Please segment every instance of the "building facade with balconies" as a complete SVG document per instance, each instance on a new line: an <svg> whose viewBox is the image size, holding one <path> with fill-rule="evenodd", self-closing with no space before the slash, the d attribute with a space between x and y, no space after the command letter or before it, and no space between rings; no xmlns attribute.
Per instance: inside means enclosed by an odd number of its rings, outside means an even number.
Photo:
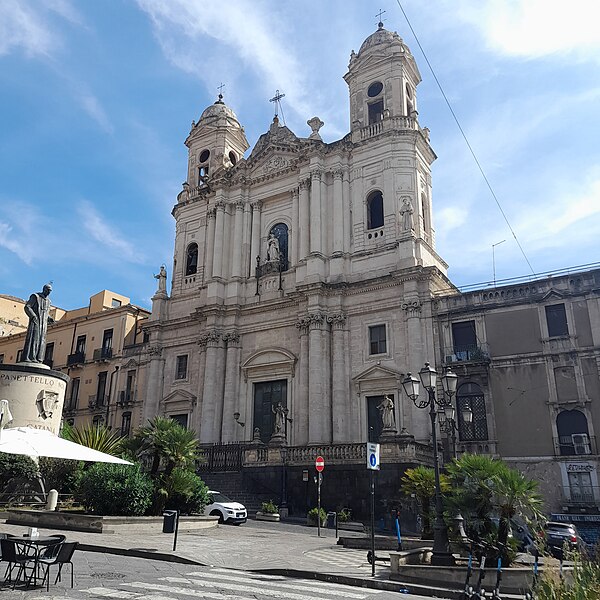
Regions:
<svg viewBox="0 0 600 600"><path fill-rule="evenodd" d="M139 324L150 315L148 311L132 305L128 297L105 290L91 297L88 306L68 311L52 306L51 315L54 321L48 328L45 358L44 362L53 369L66 373L70 378L64 402L63 418L72 424L79 426L89 423L106 424L127 434L133 426L142 425L141 401L136 402L136 397L141 398L138 387L144 385L138 376L140 365L134 353L130 356L130 348L135 348L144 340ZM25 336L25 332L0 339L0 353L6 363L18 363Z"/></svg>
<svg viewBox="0 0 600 600"><path fill-rule="evenodd" d="M484 451L500 456L539 482L549 513L570 515L565 517L585 524L596 519L600 522L600 500L598 475L600 464L596 437L600 421L600 269L561 273L520 283L448 295L434 300L433 307L437 340L443 363L458 373L457 404L459 417L458 449ZM464 423L459 416L466 405L473 411L472 423Z"/></svg>

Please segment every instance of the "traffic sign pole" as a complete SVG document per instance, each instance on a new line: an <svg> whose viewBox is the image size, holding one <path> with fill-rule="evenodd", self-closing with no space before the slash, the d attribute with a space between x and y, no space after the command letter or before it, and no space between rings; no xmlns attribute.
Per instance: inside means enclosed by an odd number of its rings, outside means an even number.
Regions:
<svg viewBox="0 0 600 600"><path fill-rule="evenodd" d="M370 469L370 477L371 499L371 548L372 564L371 562L372 570L372 577L375 577L375 539L374 532L375 520L374 516L375 506L375 488L374 469Z"/></svg>
<svg viewBox="0 0 600 600"><path fill-rule="evenodd" d="M321 535L321 518L320 520L321 512L321 492L322 476L322 472L324 469L324 458L321 456L317 456L315 463L315 467L318 473L318 507L317 505L318 512L317 516L318 536L319 538Z"/></svg>

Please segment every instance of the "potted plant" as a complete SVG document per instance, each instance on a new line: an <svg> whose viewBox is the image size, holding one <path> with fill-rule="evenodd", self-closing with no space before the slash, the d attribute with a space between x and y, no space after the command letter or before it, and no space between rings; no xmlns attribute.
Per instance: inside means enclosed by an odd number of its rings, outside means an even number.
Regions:
<svg viewBox="0 0 600 600"><path fill-rule="evenodd" d="M316 507L310 510L307 515L307 525L312 526L317 526L319 517L320 515L320 520L321 526L325 526L327 517L326 511L322 507L319 514L319 509Z"/></svg>
<svg viewBox="0 0 600 600"><path fill-rule="evenodd" d="M278 506L271 500L262 502L261 510L256 512L256 519L259 520L278 522L280 521L280 516L278 510Z"/></svg>

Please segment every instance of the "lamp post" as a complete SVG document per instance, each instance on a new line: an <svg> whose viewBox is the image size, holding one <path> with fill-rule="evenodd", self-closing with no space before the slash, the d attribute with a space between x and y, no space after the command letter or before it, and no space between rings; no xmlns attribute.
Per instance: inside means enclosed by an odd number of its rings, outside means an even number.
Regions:
<svg viewBox="0 0 600 600"><path fill-rule="evenodd" d="M451 436L452 444L452 452L453 458L457 459L457 449L456 444L458 427L456 419L456 410L451 403L438 411L438 420L441 431ZM466 425L472 423L473 417L473 412L468 403L466 403L461 412L462 420Z"/></svg>
<svg viewBox="0 0 600 600"><path fill-rule="evenodd" d="M441 399L436 396L437 371L426 363L419 373L421 382L427 393L427 397L419 400L419 379L408 373L402 383L405 392L411 399L417 408L424 409L429 408L429 414L431 423L435 482L435 496L436 516L434 526L434 540L431 564L437 566L445 566L454 565L454 560L450 552L447 527L444 520L440 482L439 454L437 444L436 417L436 404L442 408L451 404L452 398L456 391L458 376L448 369L441 377L443 392Z"/></svg>

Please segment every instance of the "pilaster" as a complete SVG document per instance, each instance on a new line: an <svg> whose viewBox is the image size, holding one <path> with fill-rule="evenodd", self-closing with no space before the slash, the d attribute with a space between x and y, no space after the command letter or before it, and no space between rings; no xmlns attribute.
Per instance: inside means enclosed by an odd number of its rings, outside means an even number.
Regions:
<svg viewBox="0 0 600 600"><path fill-rule="evenodd" d="M236 330L223 334L222 339L226 346L226 354L225 377L224 385L221 441L227 443L235 441L236 437L236 433L235 428L239 426L234 421L233 415L236 410L239 385L239 379L238 375L239 371L240 335Z"/></svg>

